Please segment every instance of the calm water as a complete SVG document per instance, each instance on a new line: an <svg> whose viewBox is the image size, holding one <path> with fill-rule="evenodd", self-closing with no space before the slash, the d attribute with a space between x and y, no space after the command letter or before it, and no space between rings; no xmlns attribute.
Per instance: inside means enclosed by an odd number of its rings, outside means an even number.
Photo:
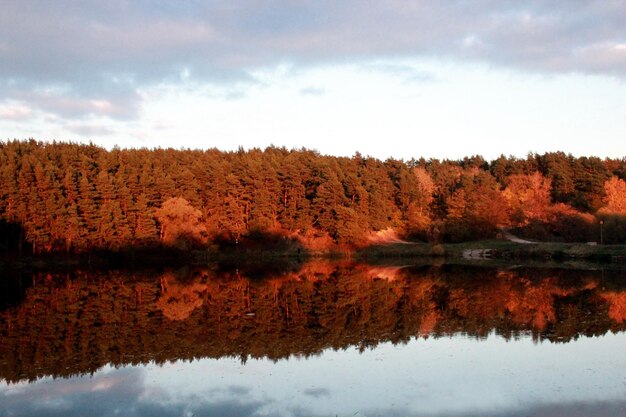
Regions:
<svg viewBox="0 0 626 417"><path fill-rule="evenodd" d="M190 269L133 273L121 271L90 273L84 271L4 277L0 308L0 415L13 416L587 416L626 416L626 272L619 271L519 268L507 269L461 266L370 267L365 265L313 263L269 274L258 271L221 272L216 269Z"/></svg>

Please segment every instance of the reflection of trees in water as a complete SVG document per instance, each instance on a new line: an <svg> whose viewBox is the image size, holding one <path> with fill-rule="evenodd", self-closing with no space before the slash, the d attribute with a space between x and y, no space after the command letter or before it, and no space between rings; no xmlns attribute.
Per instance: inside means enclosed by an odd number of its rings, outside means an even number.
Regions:
<svg viewBox="0 0 626 417"><path fill-rule="evenodd" d="M43 274L35 276L22 304L0 313L0 377L13 381L45 375L68 375L93 371L106 363L121 364L223 356L283 358L292 355L311 355L327 348L344 348L351 345L367 348L383 341L402 342L417 336L437 336L461 333L482 337L494 331L507 338L530 333L538 340L568 341L581 335L601 335L609 330L622 331L626 328L626 293L622 272L602 273L597 271L547 270L520 269L510 270L443 266L439 267L377 268L356 264L307 263L298 271L261 279L247 279L242 271L219 273L211 270L174 271L152 274L131 274L122 272L90 273L75 270L71 275Z"/></svg>
<svg viewBox="0 0 626 417"><path fill-rule="evenodd" d="M609 309L608 314L611 319L618 323L622 323L626 322L626 292L614 292L606 292L601 295L609 304Z"/></svg>
<svg viewBox="0 0 626 417"><path fill-rule="evenodd" d="M192 282L180 283L173 273L164 273L160 278L161 293L156 302L156 307L162 312L164 316L171 320L183 320L188 318L196 308L202 307L203 301L202 296L206 289L206 285L194 279Z"/></svg>

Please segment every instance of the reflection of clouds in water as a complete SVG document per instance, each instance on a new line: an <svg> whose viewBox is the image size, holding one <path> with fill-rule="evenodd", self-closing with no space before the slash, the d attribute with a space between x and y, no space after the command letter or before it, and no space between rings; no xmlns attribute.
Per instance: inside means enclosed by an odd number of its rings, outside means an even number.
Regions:
<svg viewBox="0 0 626 417"><path fill-rule="evenodd" d="M356 415L371 416L383 416L390 417L413 416L418 415L421 417L473 417L479 415L483 417L523 417L530 416L553 417L560 417L564 416L573 417L586 417L591 416L614 417L623 417L626 409L626 401L606 401L604 402L574 402L566 404L535 404L523 405L516 409L500 409L491 411L481 410L478 412L469 410L449 413L418 413L405 408L384 408L373 410L362 410Z"/></svg>
<svg viewBox="0 0 626 417"><path fill-rule="evenodd" d="M328 389L322 388L311 388L309 389L305 389L303 392L305 395L315 397L313 398L318 398L326 396L330 396L330 392Z"/></svg>
<svg viewBox="0 0 626 417"><path fill-rule="evenodd" d="M605 402L575 402L567 404L544 404L521 406L515 409L499 409L490 411L484 410L469 410L454 412L443 412L428 413L412 410L404 406L370 409L361 409L357 407L351 412L345 415L365 416L406 417L412 416L427 417L473 417L477 416L488 417L525 417L530 416L553 417L586 417L591 416L614 417L623 417L626 409L626 401L609 401ZM281 415L292 417L321 417L328 415L298 406Z"/></svg>
<svg viewBox="0 0 626 417"><path fill-rule="evenodd" d="M236 385L232 385L227 388L229 393L230 393L234 395L241 395L248 394L252 389L249 387L242 386Z"/></svg>
<svg viewBox="0 0 626 417"><path fill-rule="evenodd" d="M227 386L222 386L215 388L210 389L206 391L207 395L214 396L219 396L224 397L245 395L250 394L253 388L241 385L229 385Z"/></svg>
<svg viewBox="0 0 626 417"><path fill-rule="evenodd" d="M284 414L284 416L295 417L328 417L330 414L320 413L316 413L310 409L302 406L297 406L289 409L290 410ZM365 416L365 414L360 413L355 415L356 417L361 416ZM337 416L340 414L335 413L331 416Z"/></svg>
<svg viewBox="0 0 626 417"><path fill-rule="evenodd" d="M204 395L198 392L171 396L167 389L153 389L149 387L150 372L142 368L129 367L118 369L108 370L91 377L52 380L47 378L26 386L12 386L0 394L0 416L39 416L43 417L70 416L138 416L142 417L191 416L258 417L262 416L315 417L327 415L324 404L331 395L331 389L318 387L303 389L301 398L293 397L295 405L279 402L275 399L259 398L260 392L268 388L262 385L256 389L240 384L226 385L209 391ZM359 408L359 404L353 403L353 413L364 416L380 416L468 417L476 415L490 417L542 416L547 417L566 416L579 417L593 415L608 417L622 416L626 406L626 401L618 400L567 402L560 404L522 404L518 406L497 406L492 409L467 409L447 412L442 410L426 412L412 407L408 404L384 405L386 399L382 396L383 407L369 408ZM312 403L307 404L306 397L315 398ZM346 411L337 409L332 415ZM349 403L351 398L344 398Z"/></svg>
<svg viewBox="0 0 626 417"><path fill-rule="evenodd" d="M5 392L2 396L0 402L4 404L0 411L0 415L19 416L35 416L114 415L118 409L122 411L121 416L133 414L123 414L135 409L137 400L142 393L142 372L136 368L124 368L88 377L75 377L67 379L57 379L45 378L33 384Z"/></svg>
<svg viewBox="0 0 626 417"><path fill-rule="evenodd" d="M565 404L549 404L532 406L522 413L524 415L550 417L557 417L561 416L576 417L596 416L611 417L623 417L626 413L626 400L622 401L604 402L585 402ZM522 415L521 413L514 414L510 413L509 416Z"/></svg>
<svg viewBox="0 0 626 417"><path fill-rule="evenodd" d="M170 401L171 396L164 390L145 387L145 372L142 368L130 367L113 370L90 377L75 377L68 379L56 379L46 378L31 384L4 389L0 394L0 416L29 416L52 417L83 416L136 416L157 417L180 416L184 415L238 417L264 415L258 413L265 403L259 400L253 401L241 398L251 391L251 388L235 385L226 387L219 396L232 397L213 400L205 398L180 398Z"/></svg>
<svg viewBox="0 0 626 417"><path fill-rule="evenodd" d="M259 401L251 401L227 400L225 401L209 402L193 407L195 417L207 416L205 417L213 416L232 417L261 416L266 414L261 413L260 410L264 404Z"/></svg>

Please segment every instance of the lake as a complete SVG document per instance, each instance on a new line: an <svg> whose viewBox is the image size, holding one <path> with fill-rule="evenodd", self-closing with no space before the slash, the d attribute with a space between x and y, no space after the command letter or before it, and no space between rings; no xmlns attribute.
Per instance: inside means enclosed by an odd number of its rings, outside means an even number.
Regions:
<svg viewBox="0 0 626 417"><path fill-rule="evenodd" d="M202 267L173 270L125 271L3 272L0 292L0 416L529 416L626 416L626 271L619 270L460 265L371 266L346 262L313 262L268 270L253 268Z"/></svg>

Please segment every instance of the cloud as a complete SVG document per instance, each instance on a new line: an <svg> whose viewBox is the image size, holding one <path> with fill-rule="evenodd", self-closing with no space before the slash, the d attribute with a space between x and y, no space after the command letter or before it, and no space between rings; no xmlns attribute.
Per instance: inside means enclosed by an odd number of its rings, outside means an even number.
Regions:
<svg viewBox="0 0 626 417"><path fill-rule="evenodd" d="M320 87L315 87L311 86L309 87L303 88L299 90L299 94L306 96L320 96L325 94L325 89Z"/></svg>
<svg viewBox="0 0 626 417"><path fill-rule="evenodd" d="M67 130L85 137L103 136L107 136L115 134L116 132L115 130L107 126L95 124L94 125L88 124L71 124L66 126Z"/></svg>
<svg viewBox="0 0 626 417"><path fill-rule="evenodd" d="M431 73L414 67L410 65L397 63L383 62L374 62L372 63L362 65L363 69L382 73L393 76L395 78L401 80L405 83L417 83L432 82L437 80L437 76Z"/></svg>
<svg viewBox="0 0 626 417"><path fill-rule="evenodd" d="M195 82L221 84L253 80L251 73L254 69L289 62L299 67L340 62L400 58L435 58L478 61L528 71L600 74L626 78L626 53L623 47L626 41L626 3L613 1L533 1L525 2L482 0L471 1L353 1L337 2L327 0L304 2L281 0L254 3L238 0L226 2L208 1L186 2L175 7L166 2L116 0L83 2L64 0L49 2L25 0L5 3L0 18L0 81L4 97L61 117L79 119L92 115L121 119L136 119L143 99L140 93L143 89L166 83L179 84L189 79Z"/></svg>
<svg viewBox="0 0 626 417"><path fill-rule="evenodd" d="M58 115L64 118L73 119L91 115L104 116L121 119L132 118L137 114L137 97L102 96L100 97L79 97L61 92L47 91L17 95L23 102L30 103L35 102L38 108L44 111Z"/></svg>
<svg viewBox="0 0 626 417"><path fill-rule="evenodd" d="M329 390L325 388L310 388L304 390L303 393L308 396L311 396L317 399L322 398L320 397L330 396L330 390Z"/></svg>
<svg viewBox="0 0 626 417"><path fill-rule="evenodd" d="M31 118L33 113L31 109L25 106L21 105L8 105L0 107L0 120L9 120L18 121L25 120Z"/></svg>

